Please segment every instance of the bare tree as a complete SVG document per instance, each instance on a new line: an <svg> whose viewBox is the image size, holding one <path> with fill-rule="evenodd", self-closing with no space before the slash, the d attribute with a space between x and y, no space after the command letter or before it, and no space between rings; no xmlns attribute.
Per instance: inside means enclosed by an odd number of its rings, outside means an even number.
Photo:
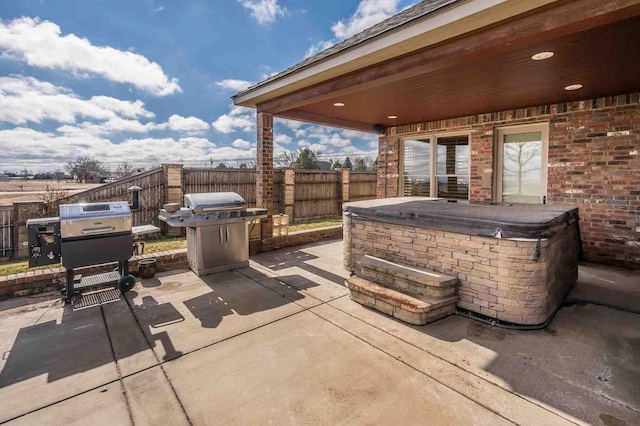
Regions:
<svg viewBox="0 0 640 426"><path fill-rule="evenodd" d="M133 166L126 161L124 161L116 167L116 172L119 178L123 178L128 176L132 174L134 170Z"/></svg>
<svg viewBox="0 0 640 426"><path fill-rule="evenodd" d="M294 151L284 151L275 157L274 160L275 165L281 167L291 167L292 164L295 163L298 157L298 153Z"/></svg>
<svg viewBox="0 0 640 426"><path fill-rule="evenodd" d="M540 156L541 149L541 145L537 143L533 144L526 142L516 142L514 143L508 143L504 144L504 156L503 167L505 174L511 175L516 177L518 186L518 194L522 194L522 189L523 177L529 173L540 169L541 165L531 161Z"/></svg>
<svg viewBox="0 0 640 426"><path fill-rule="evenodd" d="M84 156L76 158L74 161L68 163L65 168L71 175L75 176L78 182L86 182L89 177L93 174L105 175L105 169L100 161Z"/></svg>

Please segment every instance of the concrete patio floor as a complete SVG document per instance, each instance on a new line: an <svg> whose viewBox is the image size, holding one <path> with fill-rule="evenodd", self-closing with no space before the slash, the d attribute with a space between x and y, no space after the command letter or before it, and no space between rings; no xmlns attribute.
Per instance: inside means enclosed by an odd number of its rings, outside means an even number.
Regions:
<svg viewBox="0 0 640 426"><path fill-rule="evenodd" d="M352 302L342 281L349 275L342 268L341 240L270 252L253 257L249 268L199 278L187 270L173 271L138 283L125 299L76 310L53 299L24 304L18 299L0 303L0 424L198 424L513 424L550 425L580 423L611 425L640 424L640 314L587 303L607 280L629 292L625 298L638 300L639 273L583 265L574 304L561 309L546 329L537 331L504 330L456 315L426 326L412 327ZM613 298L607 304L625 309L624 298Z"/></svg>

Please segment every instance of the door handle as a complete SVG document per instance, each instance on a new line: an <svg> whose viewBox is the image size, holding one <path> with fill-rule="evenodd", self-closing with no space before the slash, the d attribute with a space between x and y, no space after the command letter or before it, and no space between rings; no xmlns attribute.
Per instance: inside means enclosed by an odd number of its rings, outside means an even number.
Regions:
<svg viewBox="0 0 640 426"><path fill-rule="evenodd" d="M227 225L226 230L226 242L229 243L229 228Z"/></svg>
<svg viewBox="0 0 640 426"><path fill-rule="evenodd" d="M101 233L111 232L115 230L115 226L111 226L107 227L95 228L84 229L80 232L83 234L87 235Z"/></svg>
<svg viewBox="0 0 640 426"><path fill-rule="evenodd" d="M220 243L222 244L224 243L223 230L221 226L219 229Z"/></svg>
<svg viewBox="0 0 640 426"><path fill-rule="evenodd" d="M543 196L542 204L545 205L547 204L547 196L545 196L547 195Z"/></svg>

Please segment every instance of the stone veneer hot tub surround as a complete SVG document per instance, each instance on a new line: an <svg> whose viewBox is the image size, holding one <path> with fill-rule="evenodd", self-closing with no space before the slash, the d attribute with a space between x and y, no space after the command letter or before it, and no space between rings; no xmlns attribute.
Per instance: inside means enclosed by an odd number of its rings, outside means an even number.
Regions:
<svg viewBox="0 0 640 426"><path fill-rule="evenodd" d="M516 206L509 212L509 206L495 206L466 204L442 206L442 200L412 197L373 200L344 204L344 267L358 275L363 257L368 255L405 265L430 269L440 273L457 276L459 282L457 307L516 324L533 325L543 323L556 311L568 291L577 280L579 244L577 233L577 209L548 206ZM497 228L506 238L495 238ZM527 221L527 214L523 210L536 219ZM496 219L493 224L490 219L493 215ZM458 211L462 214L447 214Z"/></svg>

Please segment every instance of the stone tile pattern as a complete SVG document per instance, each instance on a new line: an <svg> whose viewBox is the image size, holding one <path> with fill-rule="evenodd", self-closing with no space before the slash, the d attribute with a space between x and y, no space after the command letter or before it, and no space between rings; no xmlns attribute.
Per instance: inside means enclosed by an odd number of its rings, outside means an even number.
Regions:
<svg viewBox="0 0 640 426"><path fill-rule="evenodd" d="M419 228L369 221L344 215L344 268L355 273L361 270L363 257L367 255L381 258L399 264L428 269L459 278L458 307L512 323L533 325L543 323L553 314L570 288L575 284L578 275L577 254L578 246L575 236L575 229L567 228L552 238L540 240L540 258L535 260L537 241L533 240L520 241L467 235L424 228Z"/></svg>
<svg viewBox="0 0 640 426"><path fill-rule="evenodd" d="M350 291L350 298L354 301L410 324L423 325L455 313L455 296L443 299L428 301L408 295L393 289L382 286L360 277L354 276L345 281Z"/></svg>
<svg viewBox="0 0 640 426"><path fill-rule="evenodd" d="M408 125L389 128L379 144L377 198L399 196L400 138L455 131L469 132L471 161L470 168L470 199L476 201L492 200L495 182L495 174L493 168L495 153L495 131L498 126L545 122L549 124L548 178L547 192L549 204L578 207L581 219L580 225L585 257L588 261L613 263L634 267L640 267L640 132L640 93L533 107Z"/></svg>

